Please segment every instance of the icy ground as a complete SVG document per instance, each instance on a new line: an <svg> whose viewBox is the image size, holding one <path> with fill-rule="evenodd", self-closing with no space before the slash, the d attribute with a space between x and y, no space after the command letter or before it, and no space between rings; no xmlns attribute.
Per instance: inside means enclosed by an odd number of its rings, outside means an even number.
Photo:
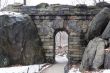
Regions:
<svg viewBox="0 0 110 73"><path fill-rule="evenodd" d="M67 55L68 54L62 54L60 53L56 55L55 58L56 63L45 69L40 73L64 73L64 69L68 62Z"/></svg>
<svg viewBox="0 0 110 73"><path fill-rule="evenodd" d="M59 55L56 55L55 59L56 63L67 63L68 61L67 56L66 58L67 55L66 54L62 55L62 56L58 54Z"/></svg>
<svg viewBox="0 0 110 73"><path fill-rule="evenodd" d="M84 73L110 73L110 70L108 69L103 69L105 70L93 71L88 71L82 72ZM79 67L78 67L75 65L73 65L73 66L69 71L68 73L79 73L83 73L81 72L79 71Z"/></svg>
<svg viewBox="0 0 110 73"><path fill-rule="evenodd" d="M49 66L49 64L40 64L38 65L39 64L35 65L23 66L12 67L0 68L0 73L37 73L43 70Z"/></svg>

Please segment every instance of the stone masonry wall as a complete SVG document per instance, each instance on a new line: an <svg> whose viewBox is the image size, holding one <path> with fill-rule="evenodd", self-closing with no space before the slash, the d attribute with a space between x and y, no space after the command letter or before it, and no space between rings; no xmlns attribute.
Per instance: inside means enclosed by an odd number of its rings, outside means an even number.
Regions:
<svg viewBox="0 0 110 73"><path fill-rule="evenodd" d="M57 30L61 29L68 32L69 34L69 39L68 37L69 43L68 41L69 46L69 50L68 57L71 63L72 62L76 62L80 60L81 60L84 47L82 50L82 48L81 41L84 39L81 39L81 32L84 32L86 27L87 24L78 24L80 23L84 22L83 23L86 21L76 20L74 19L77 17L73 16L68 16L70 17L62 16L54 16L54 17L54 18L53 17L53 16L33 16L35 17L32 17L35 23L37 28L38 28L38 33L40 37L43 44L43 48L45 49L46 55L46 61L49 62L53 63L54 61L55 53L55 49L54 47L55 43L54 39L55 33ZM83 25L85 28L82 28ZM75 18L70 18L73 17ZM52 18L53 18L53 19L50 19Z"/></svg>

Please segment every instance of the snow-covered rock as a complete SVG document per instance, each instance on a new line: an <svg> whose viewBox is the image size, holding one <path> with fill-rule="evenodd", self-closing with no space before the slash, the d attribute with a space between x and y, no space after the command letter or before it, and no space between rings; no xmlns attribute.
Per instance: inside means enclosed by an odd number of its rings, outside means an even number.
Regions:
<svg viewBox="0 0 110 73"><path fill-rule="evenodd" d="M11 17L23 17L24 14L19 13L15 12L6 11L2 11L1 13L0 11L0 16L3 15L7 15Z"/></svg>

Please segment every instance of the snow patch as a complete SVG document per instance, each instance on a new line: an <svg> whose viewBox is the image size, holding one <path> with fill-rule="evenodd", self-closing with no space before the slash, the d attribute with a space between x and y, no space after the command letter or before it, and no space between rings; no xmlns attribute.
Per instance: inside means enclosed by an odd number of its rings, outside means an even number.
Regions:
<svg viewBox="0 0 110 73"><path fill-rule="evenodd" d="M104 70L103 73L110 73L110 70Z"/></svg>
<svg viewBox="0 0 110 73"><path fill-rule="evenodd" d="M55 61L58 63L67 63L68 61L68 59L66 54L62 55L58 54L57 56L56 54Z"/></svg>
<svg viewBox="0 0 110 73"><path fill-rule="evenodd" d="M43 64L41 64L37 65L39 64L35 65L24 66L12 67L0 68L0 73L33 73L40 72L40 69L42 69L42 70L48 67L50 65ZM45 65L47 65L43 68L41 68Z"/></svg>
<svg viewBox="0 0 110 73"><path fill-rule="evenodd" d="M16 12L6 11L2 11L1 13L0 11L0 16L5 15L9 15L7 16L11 17L12 22L21 21L22 21L26 18L24 17L28 17L28 15L26 14L24 14Z"/></svg>
<svg viewBox="0 0 110 73"><path fill-rule="evenodd" d="M79 68L74 68L74 67L70 69L68 73L81 73L79 70Z"/></svg>
<svg viewBox="0 0 110 73"><path fill-rule="evenodd" d="M98 71L86 71L82 73L110 73L110 70L108 69L102 69ZM68 73L81 73L79 70L79 68L76 68L75 66L71 68Z"/></svg>
<svg viewBox="0 0 110 73"><path fill-rule="evenodd" d="M20 13L7 11L2 11L1 13L0 11L0 15L9 15L11 18L11 16L18 17L22 17L24 16Z"/></svg>

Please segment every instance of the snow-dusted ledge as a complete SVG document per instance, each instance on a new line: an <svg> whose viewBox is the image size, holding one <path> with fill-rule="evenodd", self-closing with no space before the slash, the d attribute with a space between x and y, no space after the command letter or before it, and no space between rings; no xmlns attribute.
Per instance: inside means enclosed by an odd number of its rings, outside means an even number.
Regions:
<svg viewBox="0 0 110 73"><path fill-rule="evenodd" d="M11 17L11 16L18 17L24 17L22 16L23 14L16 12L6 11L2 11L1 10L0 15L7 15Z"/></svg>
<svg viewBox="0 0 110 73"><path fill-rule="evenodd" d="M37 73L43 70L49 66L50 65L42 64L37 65L39 64L35 65L24 66L12 67L10 67L0 68L0 73ZM43 68L43 66L44 66L44 67Z"/></svg>

